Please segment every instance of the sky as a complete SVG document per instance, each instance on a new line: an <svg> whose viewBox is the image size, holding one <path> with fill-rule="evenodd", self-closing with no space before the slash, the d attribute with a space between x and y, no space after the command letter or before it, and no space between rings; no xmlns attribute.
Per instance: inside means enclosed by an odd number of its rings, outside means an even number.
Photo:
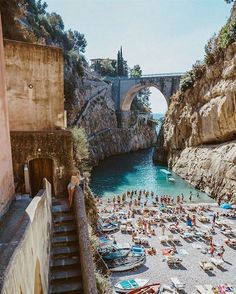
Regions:
<svg viewBox="0 0 236 294"><path fill-rule="evenodd" d="M225 3L224 0L65 0L45 0L48 4L48 11L54 11L62 16L66 29L75 29L84 34L88 43L85 55L88 60L92 58L116 58L117 51L122 44L124 57L128 62L129 66L132 67L136 64L140 65L144 74L184 72L190 69L193 63L197 60L202 60L204 56L204 47L208 39L224 25L230 14L231 5ZM166 103L164 97L156 89L151 96L153 112L163 112L166 108Z"/></svg>

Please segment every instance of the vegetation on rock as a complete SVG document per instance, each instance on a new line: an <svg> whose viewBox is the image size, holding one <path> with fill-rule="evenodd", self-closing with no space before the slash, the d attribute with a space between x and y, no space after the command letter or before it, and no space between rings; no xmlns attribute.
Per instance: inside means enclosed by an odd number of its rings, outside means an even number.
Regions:
<svg viewBox="0 0 236 294"><path fill-rule="evenodd" d="M236 17L229 18L227 22L222 28L218 34L214 34L209 40L205 47L205 53L204 62L197 61L193 66L191 70L187 72L181 79L180 88L181 92L183 93L194 86L195 81L203 77L206 72L206 66L212 65L220 60L224 55L225 49L234 42L236 41ZM224 0L229 4L235 1L229 0Z"/></svg>

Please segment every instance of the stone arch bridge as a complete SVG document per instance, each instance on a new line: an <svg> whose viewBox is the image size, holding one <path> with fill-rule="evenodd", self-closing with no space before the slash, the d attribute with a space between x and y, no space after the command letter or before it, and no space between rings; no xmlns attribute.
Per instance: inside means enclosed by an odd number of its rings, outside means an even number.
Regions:
<svg viewBox="0 0 236 294"><path fill-rule="evenodd" d="M145 88L155 87L163 94L169 106L171 96L176 93L179 88L181 76L185 73L163 73L165 74L145 75L138 78L134 78L120 77L113 80L112 89L112 96L114 100L116 106L116 110L119 115L122 127L128 126L129 121L131 112L130 113L130 108L133 100L136 94L141 90Z"/></svg>

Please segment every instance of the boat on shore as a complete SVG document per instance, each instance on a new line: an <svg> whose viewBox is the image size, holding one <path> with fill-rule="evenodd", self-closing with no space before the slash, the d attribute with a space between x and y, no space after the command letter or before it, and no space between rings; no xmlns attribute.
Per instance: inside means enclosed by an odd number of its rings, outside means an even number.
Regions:
<svg viewBox="0 0 236 294"><path fill-rule="evenodd" d="M115 289L115 290L120 293L126 293L132 290L145 286L149 281L149 279L132 279L128 280L124 280L120 281L114 285Z"/></svg>
<svg viewBox="0 0 236 294"><path fill-rule="evenodd" d="M108 267L111 272L119 272L131 270L138 267L143 265L146 261L146 256L136 257L131 256L130 258L129 256L125 258L116 259L112 261L108 261L106 262Z"/></svg>
<svg viewBox="0 0 236 294"><path fill-rule="evenodd" d="M98 227L100 230L101 231L105 233L107 233L115 231L119 229L119 223L115 222L104 222L100 219L98 222Z"/></svg>
<svg viewBox="0 0 236 294"><path fill-rule="evenodd" d="M145 250L146 249L142 246L133 245L131 248L132 257L133 256L144 256L146 255Z"/></svg>
<svg viewBox="0 0 236 294"><path fill-rule="evenodd" d="M157 283L155 284L144 286L140 288L133 290L129 291L128 294L155 294L159 293L160 287L161 286L160 283Z"/></svg>
<svg viewBox="0 0 236 294"><path fill-rule="evenodd" d="M113 260L118 258L122 258L128 256L128 255L131 251L130 247L128 248L120 247L120 248L114 245L113 245L104 252L101 253L102 258L106 261L107 260Z"/></svg>

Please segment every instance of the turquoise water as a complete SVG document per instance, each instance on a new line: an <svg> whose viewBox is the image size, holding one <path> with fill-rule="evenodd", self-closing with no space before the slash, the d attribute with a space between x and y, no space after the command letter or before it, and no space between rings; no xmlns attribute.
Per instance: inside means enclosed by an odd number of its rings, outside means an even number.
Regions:
<svg viewBox="0 0 236 294"><path fill-rule="evenodd" d="M164 114L160 113L153 113L153 118L156 119L160 119L164 117ZM161 126L160 124L158 126L157 124L156 130L157 135L158 134L160 130Z"/></svg>
<svg viewBox="0 0 236 294"><path fill-rule="evenodd" d="M175 183L171 183L166 177L164 173L159 170L166 167L154 165L152 161L152 148L149 149L122 155L114 156L104 160L96 167L92 170L91 186L94 193L99 196L106 197L120 194L128 190L138 190L143 189L151 191L159 195L164 195L164 194L176 197L182 193L184 194L186 200L188 200L191 190L193 195L191 200L194 202L213 202L213 200L206 194L197 190L172 172L172 176L175 180ZM197 197L197 193L199 193L199 197Z"/></svg>

